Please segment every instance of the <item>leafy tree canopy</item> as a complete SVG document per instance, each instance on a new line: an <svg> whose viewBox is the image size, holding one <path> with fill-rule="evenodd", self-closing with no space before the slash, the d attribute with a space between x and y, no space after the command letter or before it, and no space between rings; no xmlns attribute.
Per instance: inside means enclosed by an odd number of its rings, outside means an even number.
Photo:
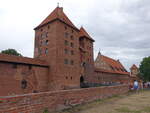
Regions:
<svg viewBox="0 0 150 113"><path fill-rule="evenodd" d="M150 56L148 57L143 58L143 60L140 65L140 69L139 67L140 70L140 74L144 80L145 81L150 81Z"/></svg>
<svg viewBox="0 0 150 113"><path fill-rule="evenodd" d="M23 56L14 49L9 49L1 51L1 53L6 54L18 56Z"/></svg>

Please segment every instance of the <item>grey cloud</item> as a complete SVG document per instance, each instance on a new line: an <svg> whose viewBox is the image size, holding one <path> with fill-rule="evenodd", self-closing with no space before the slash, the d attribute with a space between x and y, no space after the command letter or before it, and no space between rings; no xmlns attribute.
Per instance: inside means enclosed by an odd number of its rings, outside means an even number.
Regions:
<svg viewBox="0 0 150 113"><path fill-rule="evenodd" d="M95 56L96 54L100 48L103 52L105 54L116 59L121 59L126 66L127 68L134 63L139 64L143 57L148 56L150 55L150 43L149 45L150 39L150 31L149 33L150 25L150 15L149 10L150 12L150 6L149 8L150 1L148 0L135 0L131 1L127 0L126 1L120 0L121 1L118 7L119 8L112 8L112 11L107 11L107 8L103 10L97 5L99 3L95 3L95 7L94 5L93 10L89 11L89 15L88 22L86 23L88 30L94 38L96 40L95 45L96 49L95 52ZM108 10L111 9L110 7ZM94 11L97 10L97 12Z"/></svg>
<svg viewBox="0 0 150 113"><path fill-rule="evenodd" d="M95 58L99 50L101 50L103 54L111 57L115 59L119 59L128 69L133 63L139 64L143 57L150 56L150 31L149 33L150 27L150 10L149 3L150 5L150 0L114 0L99 0L91 0L93 1L88 0L88 2L83 1L79 0L74 1L66 0L64 3L64 10L73 23L79 27L82 25L95 40L94 50ZM32 29L47 16L49 12L48 9L50 7L55 7L53 6L56 2L51 5L47 5L43 8L39 9L40 5L42 8L41 4L38 4L37 7L35 5L35 9L28 9L28 11L31 10L33 16L31 18L28 14L27 17L30 17L24 20L20 21L20 25L22 25L17 27L18 31L14 33L10 30L2 30L5 29L0 27L1 34L0 32L0 39L3 42L0 42L1 50L10 47L15 48L20 51L26 56L33 56L33 51L34 33ZM18 23L15 20L14 23ZM25 22L23 25L21 22ZM9 40L11 42L6 42ZM37 14L33 14L37 12ZM15 19L16 17L12 17ZM46 2L49 3L49 1ZM1 15L1 9L0 12Z"/></svg>

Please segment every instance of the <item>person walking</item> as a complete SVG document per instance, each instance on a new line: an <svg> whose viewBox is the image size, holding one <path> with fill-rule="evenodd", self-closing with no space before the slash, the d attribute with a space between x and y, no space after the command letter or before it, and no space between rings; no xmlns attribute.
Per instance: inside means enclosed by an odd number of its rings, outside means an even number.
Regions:
<svg viewBox="0 0 150 113"><path fill-rule="evenodd" d="M137 80L134 80L134 89L137 93L139 86L139 85Z"/></svg>

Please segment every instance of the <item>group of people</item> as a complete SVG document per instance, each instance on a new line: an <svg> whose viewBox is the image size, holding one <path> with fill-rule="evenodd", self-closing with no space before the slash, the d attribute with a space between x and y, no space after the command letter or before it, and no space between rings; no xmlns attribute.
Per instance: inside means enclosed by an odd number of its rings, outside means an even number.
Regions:
<svg viewBox="0 0 150 113"><path fill-rule="evenodd" d="M136 80L134 80L133 84L130 84L130 90L134 90L138 91L136 90L141 89L145 88L147 88L145 89L150 88L150 82L139 82Z"/></svg>
<svg viewBox="0 0 150 113"><path fill-rule="evenodd" d="M150 88L150 82L144 82L143 85L144 88Z"/></svg>
<svg viewBox="0 0 150 113"><path fill-rule="evenodd" d="M135 90L136 91L140 88L139 85L138 81L136 80L135 79L133 84L130 84L130 90Z"/></svg>

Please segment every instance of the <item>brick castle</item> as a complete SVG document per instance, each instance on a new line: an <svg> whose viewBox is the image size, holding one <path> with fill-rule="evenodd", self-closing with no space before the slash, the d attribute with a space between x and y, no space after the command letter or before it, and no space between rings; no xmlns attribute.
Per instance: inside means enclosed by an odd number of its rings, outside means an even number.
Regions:
<svg viewBox="0 0 150 113"><path fill-rule="evenodd" d="M65 14L62 7L56 7L52 13L39 25L35 29L35 39L34 58L21 57L3 54L0 54L0 96L12 95L28 93L32 93L49 91L70 89L79 88L86 84L110 84L114 83L125 84L129 84L133 79L137 79L136 74L137 76L138 68L134 66L131 69L131 74L126 70L119 60L115 60L103 55L99 52L95 62L93 56L93 46L94 40L86 31L83 27L79 29L73 24Z"/></svg>

